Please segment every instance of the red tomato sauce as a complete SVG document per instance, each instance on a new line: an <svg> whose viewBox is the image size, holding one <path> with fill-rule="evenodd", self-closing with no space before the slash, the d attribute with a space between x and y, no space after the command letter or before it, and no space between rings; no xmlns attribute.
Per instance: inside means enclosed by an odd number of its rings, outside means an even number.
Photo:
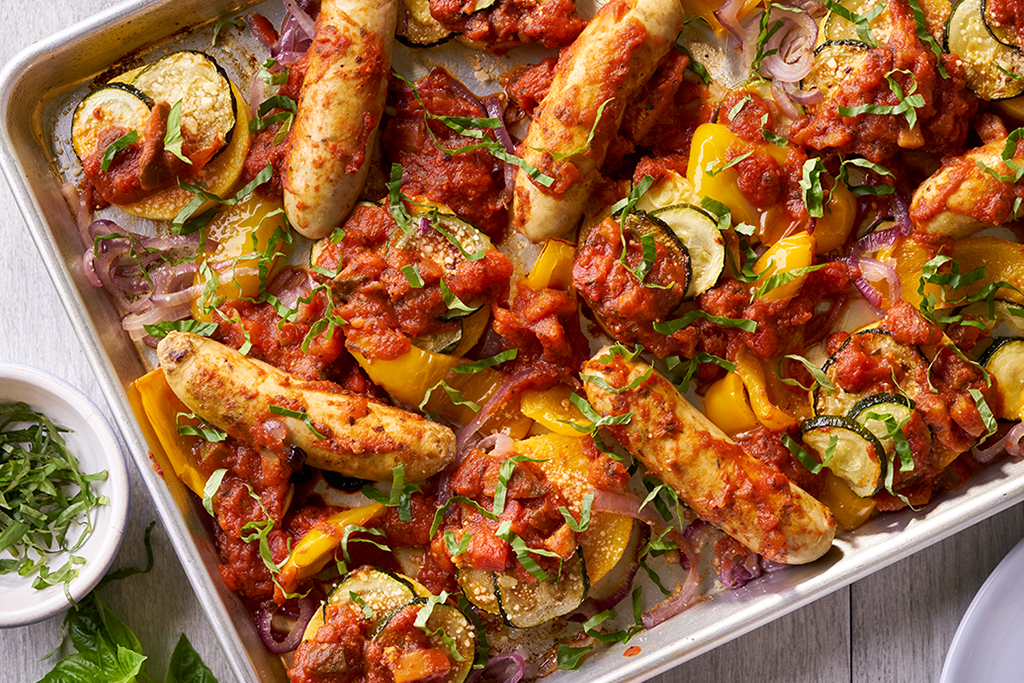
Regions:
<svg viewBox="0 0 1024 683"><path fill-rule="evenodd" d="M522 43L533 42L549 48L559 48L571 43L585 26L578 14L573 0L546 0L540 3L533 0L502 0L481 11L465 11L467 3L463 0L430 0L430 14L451 31L462 33L468 39L500 54Z"/></svg>
<svg viewBox="0 0 1024 683"><path fill-rule="evenodd" d="M338 273L330 280L335 296L335 313L347 322L343 329L347 340L369 358L396 358L409 350L412 338L434 334L457 323L440 320L448 311L440 287L443 275L445 285L463 302L495 301L504 294L513 267L507 256L491 247L480 260L460 262L455 272L444 272L432 258L414 251L386 247L393 232L400 229L385 208L369 204L363 204L356 207L344 226L344 237L338 242L326 241L314 265L322 271L315 276L323 281L329 279L323 272ZM415 287L401 268L414 266L424 282L422 287Z"/></svg>
<svg viewBox="0 0 1024 683"><path fill-rule="evenodd" d="M423 104L418 101L409 87L394 79L388 103L396 108L396 113L387 124L382 138L385 157L384 168L390 168L393 163L401 165L403 176L403 192L421 202L423 198L446 205L458 215L495 238L503 233L507 220L507 210L503 168L490 153L482 149L452 155L436 147L434 142L446 149L457 149L473 144L473 140L457 133L439 120L424 121L424 110L435 116L456 116L474 118L487 118L488 114L475 97L444 70L436 67L429 75L416 83L416 89Z"/></svg>

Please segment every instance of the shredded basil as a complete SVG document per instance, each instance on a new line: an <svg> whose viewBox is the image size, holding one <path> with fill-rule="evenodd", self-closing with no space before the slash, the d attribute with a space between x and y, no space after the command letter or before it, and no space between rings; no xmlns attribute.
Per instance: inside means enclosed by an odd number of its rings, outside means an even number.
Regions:
<svg viewBox="0 0 1024 683"><path fill-rule="evenodd" d="M596 434L597 429L603 426L623 425L631 422L633 411L622 415L614 416L602 416L582 397L573 392L570 396L570 401L591 424L585 425L580 425L568 420L559 420L577 431L586 434Z"/></svg>
<svg viewBox="0 0 1024 683"><path fill-rule="evenodd" d="M122 135L112 142L105 150L101 159L101 171L107 172L116 155L122 150L138 140L138 131L132 130Z"/></svg>
<svg viewBox="0 0 1024 683"><path fill-rule="evenodd" d="M463 363L452 368L453 371L459 374L474 374L488 368L496 366L515 359L518 352L518 348L512 348L501 352L491 357L467 363Z"/></svg>
<svg viewBox="0 0 1024 683"><path fill-rule="evenodd" d="M399 464L392 468L392 484L387 497L371 484L364 486L360 493L372 500L388 507L394 507L398 509L400 521L407 522L412 520L411 501L413 493L423 492L417 484L405 482L405 476L404 465Z"/></svg>
<svg viewBox="0 0 1024 683"><path fill-rule="evenodd" d="M416 264L409 264L400 268L401 272L405 275L407 281L411 287L416 289L423 288L425 284L425 282L420 274Z"/></svg>
<svg viewBox="0 0 1024 683"><path fill-rule="evenodd" d="M439 283L440 290L442 295L442 299L448 311L455 311L473 314L480 308L475 308L467 305L453 293L442 278Z"/></svg>
<svg viewBox="0 0 1024 683"><path fill-rule="evenodd" d="M429 533L429 537L433 539L439 529L443 519L444 515L451 506L457 503L462 503L473 507L477 512L490 521L497 521L498 517L475 501L464 496L456 495L450 498L436 510Z"/></svg>
<svg viewBox="0 0 1024 683"><path fill-rule="evenodd" d="M633 185L627 197L613 204L611 208L611 216L620 218L620 226L624 227L626 218L634 209L636 205L642 197L650 188L654 183L654 179L652 176L645 174L639 183Z"/></svg>
<svg viewBox="0 0 1024 683"><path fill-rule="evenodd" d="M443 389L446 393L453 404L470 408L475 414L481 410L481 406L472 400L465 399L460 391L452 387L443 380L440 381L428 389L418 407L422 412L433 395L434 391L438 389Z"/></svg>
<svg viewBox="0 0 1024 683"><path fill-rule="evenodd" d="M178 412L176 416L176 431L179 435L188 436L197 436L209 442L219 442L224 441L227 437L226 433L216 428L209 425L199 417L193 413L182 413ZM200 420L202 426L198 427L187 424L181 424L182 418Z"/></svg>
<svg viewBox="0 0 1024 683"><path fill-rule="evenodd" d="M212 518L215 514L213 507L213 498L219 489L223 479L227 473L227 469L218 469L211 474L204 485L203 506Z"/></svg>
<svg viewBox="0 0 1024 683"><path fill-rule="evenodd" d="M948 79L949 75L942 63L943 50L935 39L929 32L927 28L925 16L918 0L908 0L908 3L912 9L915 21L915 32L920 41L930 49L936 58L936 63L937 69L942 78Z"/></svg>
<svg viewBox="0 0 1024 683"><path fill-rule="evenodd" d="M868 104L852 107L838 106L838 113L845 117L853 117L865 114L904 116L910 128L914 128L917 123L917 109L924 107L925 103L924 96L917 92L918 85L912 72L902 69L895 69L885 74L885 78L889 85L891 90L899 100L899 104L894 106ZM909 76L912 86L909 92L905 96L899 83L891 76L895 73L902 73Z"/></svg>
<svg viewBox="0 0 1024 683"><path fill-rule="evenodd" d="M580 668L586 655L590 653L593 647L589 646L575 647L559 643L556 657L557 661L557 668L564 670L576 670Z"/></svg>
<svg viewBox="0 0 1024 683"><path fill-rule="evenodd" d="M591 517L592 506L595 495L592 493L588 493L582 498L580 518L578 522L567 508L563 506L558 508L570 529L575 533L581 533L585 531L589 528Z"/></svg>
<svg viewBox="0 0 1024 683"><path fill-rule="evenodd" d="M36 575L32 587L38 589L61 583L70 602L69 584L85 563L85 558L76 554L93 531L93 510L108 503L107 497L94 493L91 483L105 480L108 473L83 474L74 455L68 448L62 435L72 430L54 423L22 401L0 406L0 554L11 555L12 559L0 559L0 575L16 572L21 576ZM52 569L47 563L64 553L69 554L63 565ZM74 540L72 531L81 528L80 537Z"/></svg>
<svg viewBox="0 0 1024 683"><path fill-rule="evenodd" d="M172 107L168 115L167 122L167 126L164 141L164 148L178 158L191 166L192 164L191 160L186 157L182 151L182 146L184 139L181 131L182 119L182 110L183 100L179 99Z"/></svg>
<svg viewBox="0 0 1024 683"><path fill-rule="evenodd" d="M772 291L809 273L819 270L828 266L828 263L798 268L791 271L770 274L764 282L753 295L753 298L760 298ZM771 262L765 272L770 273L773 268L773 262Z"/></svg>
<svg viewBox="0 0 1024 683"><path fill-rule="evenodd" d="M665 322L659 321L653 324L654 330L661 334L670 335L687 327L698 319L704 319L723 327L730 328L737 328L752 333L756 331L757 323L750 320L729 318L711 315L702 310L697 309L689 312L680 318Z"/></svg>
<svg viewBox="0 0 1024 683"><path fill-rule="evenodd" d="M834 456L838 445L838 437L834 434L830 436L829 443L820 463L798 444L793 438L787 434L782 437L782 442L797 461L813 474L818 474L828 465Z"/></svg>
<svg viewBox="0 0 1024 683"><path fill-rule="evenodd" d="M715 168L716 160L709 161L705 167L705 172L709 177L713 177L738 164L753 155L753 151L752 150L732 158L729 162L719 168ZM767 133L766 128L762 133Z"/></svg>
<svg viewBox="0 0 1024 683"><path fill-rule="evenodd" d="M968 393L971 395L986 427L986 434L981 437L980 441L987 439L996 433L998 427L997 422L986 400L979 389L971 388Z"/></svg>
<svg viewBox="0 0 1024 683"><path fill-rule="evenodd" d="M665 358L668 371L674 374L682 373L682 377L675 382L680 392L685 393L689 390L689 385L699 370L701 364L707 363L716 365L731 373L735 371L735 364L713 354L699 351L692 359L683 359L678 356L669 356Z"/></svg>
<svg viewBox="0 0 1024 683"><path fill-rule="evenodd" d="M277 145L282 142L293 124L297 113L297 103L289 97L284 95L275 95L263 101L259 106L255 117L249 121L249 133L261 131L276 123L282 123L273 140L273 144ZM283 110L276 113L270 113L276 109Z"/></svg>
<svg viewBox="0 0 1024 683"><path fill-rule="evenodd" d="M860 41L873 48L879 44L871 31L870 23L884 11L885 7L883 3L875 4L864 16L853 12L834 0L824 0L825 6L835 14L853 23Z"/></svg>
<svg viewBox="0 0 1024 683"><path fill-rule="evenodd" d="M174 321L165 321L152 325L144 325L143 327L146 333L155 338L162 338L172 331L177 331L188 332L199 336L208 337L212 335L218 328L217 323L211 322L202 322L189 318L189 319Z"/></svg>
<svg viewBox="0 0 1024 683"><path fill-rule="evenodd" d="M781 373L781 363L783 359L780 360L777 366L777 374L782 382L790 386L795 386L810 392L817 386L822 387L826 394L830 396L835 394L837 390L834 384L824 371L816 365L804 357L796 354L789 354L783 357L800 362L805 367L815 380L811 387L804 387L795 379L783 377Z"/></svg>
<svg viewBox="0 0 1024 683"><path fill-rule="evenodd" d="M799 184L802 190L804 203L810 216L816 218L822 218L824 214L824 191L821 178L825 173L825 168L821 158L812 158L803 163L801 178Z"/></svg>
<svg viewBox="0 0 1024 683"><path fill-rule="evenodd" d="M190 184L178 178L178 187L196 195L179 212L172 221L172 230L175 234L184 235L197 231L197 227L186 229L186 223L200 206L208 200L224 206L233 206L247 198L258 186L270 180L273 174L273 166L269 161L267 166L249 183L244 186L232 198L224 199L212 193L202 184Z"/></svg>
<svg viewBox="0 0 1024 683"><path fill-rule="evenodd" d="M283 416L301 420L314 435L319 439L326 439L327 437L319 432L312 424L311 417L304 411L296 411L279 406L271 404L268 409L271 414Z"/></svg>
<svg viewBox="0 0 1024 683"><path fill-rule="evenodd" d="M653 372L653 367L648 366L647 370L625 386L618 388L611 386L603 376L580 373L580 377L583 382L593 384L599 387L603 390L615 394L619 394L637 388L651 376Z"/></svg>
<svg viewBox="0 0 1024 683"><path fill-rule="evenodd" d="M211 44L211 46L216 46L218 38L225 26L232 25L240 29L245 29L245 21L239 18L235 18L233 19L218 19L215 24Z"/></svg>
<svg viewBox="0 0 1024 683"><path fill-rule="evenodd" d="M633 349L629 349L617 341L608 348L608 352L599 358L600 363L607 364L611 362L616 355L627 361L631 361L643 352L643 347L640 343L636 343Z"/></svg>
<svg viewBox="0 0 1024 683"><path fill-rule="evenodd" d="M454 532L450 530L445 530L444 537L446 547L450 555L454 558L463 554L468 550L468 546L472 536L471 534L463 533L459 542L455 542L455 536Z"/></svg>
<svg viewBox="0 0 1024 683"><path fill-rule="evenodd" d="M851 184L848 166L854 166L867 169L881 176L895 177L891 171L880 165L863 158L856 157L846 158L841 158L839 178L855 196L875 196L892 194L895 190L895 185L881 184L876 186L860 185Z"/></svg>
<svg viewBox="0 0 1024 683"><path fill-rule="evenodd" d="M705 66L693 57L692 53L684 46L676 43L674 49L689 58L689 63L688 68L695 73L704 85L710 85L712 81L711 75Z"/></svg>
<svg viewBox="0 0 1024 683"><path fill-rule="evenodd" d="M516 467L519 463L526 462L536 463L545 462L547 460L531 458L523 455L515 455L510 457L501 464L496 483L492 508L493 514L501 516L505 509L508 485Z"/></svg>

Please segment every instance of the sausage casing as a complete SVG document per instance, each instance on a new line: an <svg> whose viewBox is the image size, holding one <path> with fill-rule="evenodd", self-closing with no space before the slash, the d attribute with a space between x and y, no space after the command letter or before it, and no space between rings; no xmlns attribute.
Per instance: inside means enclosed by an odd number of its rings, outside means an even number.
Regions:
<svg viewBox="0 0 1024 683"><path fill-rule="evenodd" d="M522 168L517 171L513 204L513 225L530 239L537 242L570 234L582 216L593 182L597 179L609 145L619 128L626 108L644 86L672 45L684 19L684 12L678 0L612 0L603 6L573 44L561 52L550 89L539 105L519 152L523 159L555 180L549 189L538 186ZM577 151L566 158L556 159L553 154L566 154ZM590 145L585 144L592 129L594 134Z"/></svg>
<svg viewBox="0 0 1024 683"><path fill-rule="evenodd" d="M613 435L655 476L671 487L696 513L754 551L771 560L789 564L801 564L815 560L829 550L836 530L831 511L779 472L751 456L680 395L674 386L656 372L634 387L649 366L614 355L604 349L584 364L584 374L601 376L612 388L623 390L616 394L588 381L585 385L587 398L598 413L608 416L634 413L627 424L610 427Z"/></svg>
<svg viewBox="0 0 1024 683"><path fill-rule="evenodd" d="M393 467L403 464L406 480L422 480L438 472L455 458L455 436L451 429L413 414L362 396L350 394L330 383L299 380L268 364L249 358L218 342L189 333L171 332L158 344L158 356L170 387L183 403L204 420L240 440L258 442L272 421L282 424L288 429L283 442L304 449L309 465L341 473L345 476L380 481L391 481ZM309 425L302 419L271 413L271 406L308 415Z"/></svg>
<svg viewBox="0 0 1024 683"><path fill-rule="evenodd" d="M281 171L286 213L296 231L314 240L324 237L345 218L355 204L365 182L370 157L383 111L390 71L391 47L397 19L397 0L324 0L317 20L314 41L308 52L308 66Z"/></svg>

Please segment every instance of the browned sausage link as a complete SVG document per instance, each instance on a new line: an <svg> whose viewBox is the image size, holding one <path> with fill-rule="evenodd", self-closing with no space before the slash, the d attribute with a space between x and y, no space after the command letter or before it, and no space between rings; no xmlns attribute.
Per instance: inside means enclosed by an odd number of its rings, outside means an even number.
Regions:
<svg viewBox="0 0 1024 683"><path fill-rule="evenodd" d="M673 488L684 502L699 515L762 556L781 563L798 564L814 561L829 550L835 533L835 523L829 510L775 469L750 456L680 395L673 385L656 372L637 386L632 386L650 367L615 355L611 356L606 348L584 364L584 373L601 377L620 393L610 392L588 381L585 385L588 400L601 415L633 414L628 424L611 427L612 434L655 476Z"/></svg>
<svg viewBox="0 0 1024 683"><path fill-rule="evenodd" d="M369 160L383 111L390 68L391 47L397 19L396 0L324 0L317 20L314 41L308 52L308 65L282 169L286 214L296 230L313 240L324 237L345 218L355 204L366 178Z"/></svg>
<svg viewBox="0 0 1024 683"><path fill-rule="evenodd" d="M189 333L171 332L158 345L159 361L172 390L198 417L243 441L254 441L265 431L267 421L279 422L288 429L283 442L303 448L310 465L352 477L390 482L393 468L401 463L409 480L422 480L438 472L454 459L455 441L453 430L409 412L379 403L372 399L348 393L331 383L303 381L261 361L251 359L220 343ZM309 426L304 419L271 413L271 406L308 415Z"/></svg>
<svg viewBox="0 0 1024 683"><path fill-rule="evenodd" d="M597 178L609 144L619 129L625 109L644 86L670 48L683 23L684 13L678 0L612 0L605 4L573 44L563 51L556 66L552 85L539 106L519 151L524 159L555 180L550 188L539 187L521 168L516 174L512 224L530 239L539 242L551 237L569 235L580 220L593 183ZM565 159L555 159L553 153L566 154L581 149ZM595 134L590 145L585 144L592 128ZM595 129L602 103L604 108Z"/></svg>

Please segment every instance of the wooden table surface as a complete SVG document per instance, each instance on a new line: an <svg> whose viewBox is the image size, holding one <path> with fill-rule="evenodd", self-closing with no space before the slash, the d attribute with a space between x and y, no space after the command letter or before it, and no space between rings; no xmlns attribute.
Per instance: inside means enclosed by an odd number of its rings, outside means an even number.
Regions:
<svg viewBox="0 0 1024 683"><path fill-rule="evenodd" d="M938 544L654 679L658 683L717 683L758 681L879 683L935 683L961 616L986 577L1024 534L1024 507L1018 505ZM38 366L81 388L101 406L106 406L79 342L31 241L24 221L6 184L0 184L0 242L3 246L0 285L0 359ZM101 597L137 634L149 659L149 673L162 681L171 649L183 631L222 683L235 680L167 539L159 526L153 536L157 567L148 575L134 577L101 591ZM66 3L1 0L0 5L0 63L5 63L27 45L115 4L114 0L75 0ZM61 616L31 626L0 631L0 679L14 683L37 681L50 669L54 660L39 661L59 640ZM129 528L115 566L144 563L143 531L157 515L133 464L129 460L132 494Z"/></svg>

